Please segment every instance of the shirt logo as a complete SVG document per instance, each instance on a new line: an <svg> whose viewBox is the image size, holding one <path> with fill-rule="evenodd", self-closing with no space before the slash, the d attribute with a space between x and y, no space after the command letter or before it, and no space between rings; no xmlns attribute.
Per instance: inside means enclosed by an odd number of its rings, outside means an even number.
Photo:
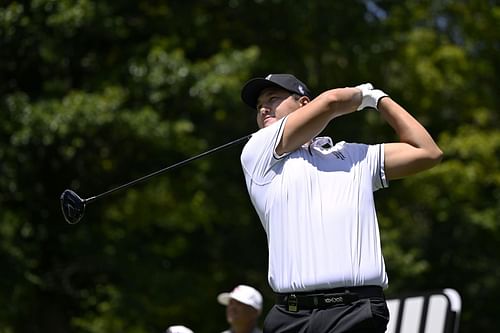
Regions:
<svg viewBox="0 0 500 333"><path fill-rule="evenodd" d="M340 152L334 151L336 152L332 152L334 156L338 157L336 158L338 159L345 160L345 156Z"/></svg>

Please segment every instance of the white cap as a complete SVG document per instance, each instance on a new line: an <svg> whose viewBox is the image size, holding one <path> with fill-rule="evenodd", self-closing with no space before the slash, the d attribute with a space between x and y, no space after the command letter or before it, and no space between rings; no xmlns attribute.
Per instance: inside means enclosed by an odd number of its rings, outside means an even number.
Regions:
<svg viewBox="0 0 500 333"><path fill-rule="evenodd" d="M260 312L262 308L263 299L261 293L254 288L246 285L239 285L233 289L230 293L226 292L219 294L217 297L218 302L223 305L228 305L230 298L240 302L248 305L252 307Z"/></svg>
<svg viewBox="0 0 500 333"><path fill-rule="evenodd" d="M194 333L192 330L184 326L180 325L174 325L176 326L171 326L164 332L167 333Z"/></svg>

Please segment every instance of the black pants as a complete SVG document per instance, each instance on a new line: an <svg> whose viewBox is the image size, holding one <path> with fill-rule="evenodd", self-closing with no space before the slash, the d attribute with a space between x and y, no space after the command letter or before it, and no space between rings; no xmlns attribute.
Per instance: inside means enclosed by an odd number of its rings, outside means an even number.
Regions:
<svg viewBox="0 0 500 333"><path fill-rule="evenodd" d="M365 333L385 333L389 318L389 312L385 299L377 297L359 299L347 305L341 304L322 309L302 310L295 312L287 311L286 306L280 305L274 305L266 317L264 324L264 333Z"/></svg>

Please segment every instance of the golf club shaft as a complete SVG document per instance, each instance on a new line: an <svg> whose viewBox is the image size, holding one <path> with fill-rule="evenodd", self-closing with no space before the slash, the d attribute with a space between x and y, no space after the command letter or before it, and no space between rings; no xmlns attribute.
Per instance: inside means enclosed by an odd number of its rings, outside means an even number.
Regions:
<svg viewBox="0 0 500 333"><path fill-rule="evenodd" d="M248 135L235 140L202 153L179 162L137 179L109 190L98 195L83 199L83 203L86 204L97 200L105 196L136 184L147 180L153 177L172 169L183 165L200 158L205 156L232 146L242 141L247 140L252 136Z"/></svg>

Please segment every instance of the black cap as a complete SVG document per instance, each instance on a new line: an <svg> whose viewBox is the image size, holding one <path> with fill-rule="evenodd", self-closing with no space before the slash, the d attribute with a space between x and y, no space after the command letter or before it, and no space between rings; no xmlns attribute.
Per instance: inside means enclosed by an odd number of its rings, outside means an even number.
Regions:
<svg viewBox="0 0 500 333"><path fill-rule="evenodd" d="M241 93L241 97L244 103L255 109L257 105L257 100L262 90L272 87L284 89L292 93L295 93L301 96L306 96L312 99L312 95L306 85L291 74L270 74L264 78L254 78L248 81L244 86Z"/></svg>

